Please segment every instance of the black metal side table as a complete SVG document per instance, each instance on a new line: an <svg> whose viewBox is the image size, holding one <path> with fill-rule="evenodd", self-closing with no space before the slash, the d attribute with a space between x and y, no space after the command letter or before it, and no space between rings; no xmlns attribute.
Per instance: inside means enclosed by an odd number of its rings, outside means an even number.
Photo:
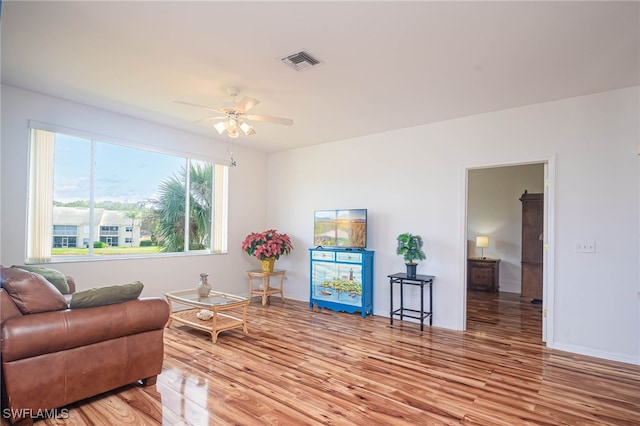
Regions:
<svg viewBox="0 0 640 426"><path fill-rule="evenodd" d="M388 276L390 279L390 324L393 325L394 316L399 316L401 321L405 317L412 318L420 320L420 330L423 331L424 323L425 318L429 317L429 325L432 325L433 311L433 302L432 291L433 281L435 277L430 275L416 275L415 278L408 278L406 273L396 273ZM411 285L420 286L420 310L404 308L403 295L403 289L404 285ZM400 307L394 310L393 297L393 288L394 284L400 284ZM424 303L424 286L428 284L429 292L429 310L425 312Z"/></svg>

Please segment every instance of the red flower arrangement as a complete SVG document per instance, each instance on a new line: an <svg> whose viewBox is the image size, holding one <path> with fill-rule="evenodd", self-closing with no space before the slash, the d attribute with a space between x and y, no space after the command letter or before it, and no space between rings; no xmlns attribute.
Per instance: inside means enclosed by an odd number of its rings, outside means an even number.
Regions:
<svg viewBox="0 0 640 426"><path fill-rule="evenodd" d="M290 239L287 234L281 234L272 229L259 233L252 233L247 236L242 243L242 249L250 255L254 256L260 260L263 260L272 257L278 260L281 255L289 254L293 247Z"/></svg>

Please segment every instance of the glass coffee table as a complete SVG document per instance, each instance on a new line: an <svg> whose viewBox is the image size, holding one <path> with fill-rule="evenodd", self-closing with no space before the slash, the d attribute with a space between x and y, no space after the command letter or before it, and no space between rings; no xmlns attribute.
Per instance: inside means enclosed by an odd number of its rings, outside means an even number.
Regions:
<svg viewBox="0 0 640 426"><path fill-rule="evenodd" d="M165 293L171 311L166 327L170 326L173 321L188 326L211 333L212 342L216 342L219 333L226 330L242 327L243 333L248 334L246 323L247 311L250 299L244 297L218 292L211 292L208 297L200 297L195 289L191 290L184 290ZM197 315L202 309L212 312L211 319L201 320ZM177 305L184 305L183 309L174 310Z"/></svg>

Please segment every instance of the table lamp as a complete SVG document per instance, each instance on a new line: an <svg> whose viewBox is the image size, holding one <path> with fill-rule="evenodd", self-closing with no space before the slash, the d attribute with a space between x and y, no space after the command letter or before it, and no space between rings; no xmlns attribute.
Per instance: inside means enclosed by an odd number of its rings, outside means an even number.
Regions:
<svg viewBox="0 0 640 426"><path fill-rule="evenodd" d="M481 259L485 259L483 251L485 247L488 247L489 241L487 236L477 236L476 239L476 246L481 248L482 252Z"/></svg>

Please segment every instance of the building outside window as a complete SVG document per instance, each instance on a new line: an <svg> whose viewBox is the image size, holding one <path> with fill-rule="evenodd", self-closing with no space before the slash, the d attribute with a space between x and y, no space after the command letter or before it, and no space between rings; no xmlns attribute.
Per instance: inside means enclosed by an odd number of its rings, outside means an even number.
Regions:
<svg viewBox="0 0 640 426"><path fill-rule="evenodd" d="M78 238L78 227L73 225L53 225L53 247L75 247Z"/></svg>
<svg viewBox="0 0 640 426"><path fill-rule="evenodd" d="M100 226L100 236L117 236L118 234L118 226Z"/></svg>
<svg viewBox="0 0 640 426"><path fill-rule="evenodd" d="M71 225L54 225L53 230L53 247L76 247L77 241L77 226Z"/></svg>

